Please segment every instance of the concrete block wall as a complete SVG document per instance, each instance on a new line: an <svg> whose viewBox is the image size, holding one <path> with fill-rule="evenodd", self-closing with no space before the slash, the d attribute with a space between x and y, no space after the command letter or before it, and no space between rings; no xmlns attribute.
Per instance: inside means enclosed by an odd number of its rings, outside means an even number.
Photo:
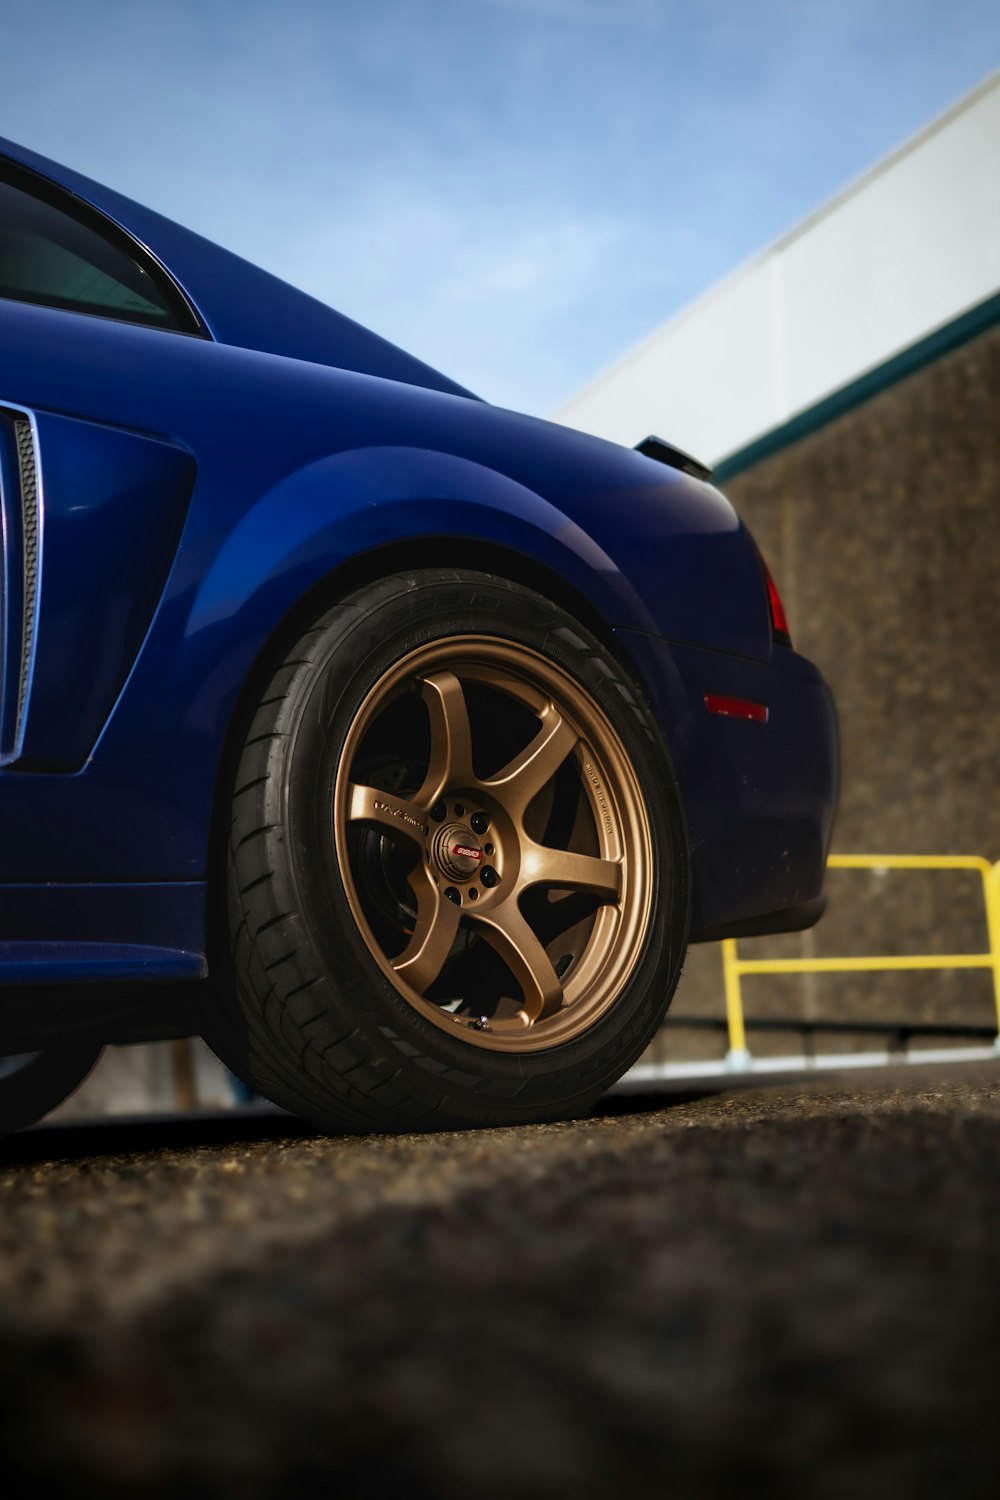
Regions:
<svg viewBox="0 0 1000 1500"><path fill-rule="evenodd" d="M843 786L833 848L842 852L1000 855L1000 328L994 328L824 427L733 477L724 487L765 551L784 597L796 646L820 665L838 698L843 748ZM742 945L747 956L982 951L987 945L981 890L974 875L836 873L830 875L831 911L812 933ZM841 1019L906 1017L989 1024L995 1020L990 979L984 973L750 979L744 982L748 1015L809 1014ZM676 1015L719 1012L722 992L718 950L693 950L675 1005ZM696 1043L679 1030L659 1039L655 1056L688 1056ZM800 1051L801 1040L767 1040L767 1050Z"/></svg>

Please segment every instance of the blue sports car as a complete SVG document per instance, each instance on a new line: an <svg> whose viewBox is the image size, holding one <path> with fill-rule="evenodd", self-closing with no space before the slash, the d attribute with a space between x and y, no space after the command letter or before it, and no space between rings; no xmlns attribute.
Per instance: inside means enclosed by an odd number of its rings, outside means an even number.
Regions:
<svg viewBox="0 0 1000 1500"><path fill-rule="evenodd" d="M0 1126L10 1130L37 1118L74 1088L104 1044L201 1034L255 1090L330 1131L521 1123L580 1112L633 1063L661 1023L690 940L797 929L817 920L837 779L835 712L820 674L792 648L779 596L748 531L699 465L657 438L634 451L492 406L361 326L193 233L63 167L0 140Z"/></svg>

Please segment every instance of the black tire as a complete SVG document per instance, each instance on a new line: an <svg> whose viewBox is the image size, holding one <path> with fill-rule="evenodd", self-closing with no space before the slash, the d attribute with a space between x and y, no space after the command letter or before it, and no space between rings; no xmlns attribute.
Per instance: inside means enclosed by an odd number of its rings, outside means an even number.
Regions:
<svg viewBox="0 0 1000 1500"><path fill-rule="evenodd" d="M637 1059L659 1025L679 978L690 918L689 856L680 797L660 736L635 682L589 632L548 600L494 576L442 568L392 577L362 589L327 612L292 648L262 695L236 773L228 866L228 912L237 1007L215 1045L256 1091L325 1129L418 1129L519 1123L573 1115L587 1108ZM471 866L445 894L460 907L456 939L438 975L419 992L403 984L404 958L417 940L424 880L437 903L429 922L455 921L436 887L453 878L433 865L430 813L410 816L399 784L430 783L436 747L454 733L434 727L431 683L451 683L453 661L471 744L466 775L512 726L551 690L565 709L572 750L544 784L536 763L527 779L527 750L515 752L519 776L480 785L521 787L518 823L507 868L525 882L528 819L570 818L582 844L564 841L553 853L566 886L542 874L529 895L506 893L503 924L520 923L516 950L498 931L501 877L481 863L495 845L463 846L467 825L448 823L440 858ZM379 826L369 827L365 808L338 822L342 787L396 800L388 810L411 827L385 829L387 803L375 799ZM394 740L405 720L417 740L419 715L428 718L426 770L414 769ZM547 938L562 910L581 914L553 996L549 965L569 937ZM461 815L462 803L438 799L435 818ZM426 660L438 668L410 680L408 663ZM612 860L616 825L620 805L623 854ZM459 994L442 1005L433 990L450 984ZM494 809L498 840L506 807ZM593 743L606 746L607 774ZM627 836L635 829L634 875ZM529 846L548 855L548 837ZM405 879L392 866L410 862Z"/></svg>
<svg viewBox="0 0 1000 1500"><path fill-rule="evenodd" d="M89 1074L101 1053L101 1046L89 1043L56 1044L36 1052L0 1056L0 1135L9 1134L36 1123L73 1093Z"/></svg>

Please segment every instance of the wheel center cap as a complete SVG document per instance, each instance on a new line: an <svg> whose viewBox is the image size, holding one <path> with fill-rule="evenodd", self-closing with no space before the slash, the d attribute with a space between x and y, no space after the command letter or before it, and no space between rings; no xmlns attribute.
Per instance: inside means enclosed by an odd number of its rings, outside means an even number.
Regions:
<svg viewBox="0 0 1000 1500"><path fill-rule="evenodd" d="M440 869L450 878L457 880L469 880L477 871L483 859L482 850L475 836L466 825L451 822L440 829L434 839L433 848L434 857Z"/></svg>

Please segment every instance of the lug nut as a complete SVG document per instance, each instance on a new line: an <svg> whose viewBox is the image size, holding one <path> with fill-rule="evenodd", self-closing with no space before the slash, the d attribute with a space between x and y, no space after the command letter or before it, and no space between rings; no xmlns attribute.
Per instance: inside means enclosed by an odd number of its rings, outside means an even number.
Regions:
<svg viewBox="0 0 1000 1500"><path fill-rule="evenodd" d="M487 888L492 888L497 885L499 878L495 869L491 866L485 866L480 873L480 880L482 885Z"/></svg>
<svg viewBox="0 0 1000 1500"><path fill-rule="evenodd" d="M447 887L444 893L445 897L454 904L461 904L461 896L456 887Z"/></svg>
<svg viewBox="0 0 1000 1500"><path fill-rule="evenodd" d="M447 809L445 803L439 800L432 807L430 816L434 821L441 822L445 818Z"/></svg>
<svg viewBox="0 0 1000 1500"><path fill-rule="evenodd" d="M490 822L484 812L476 812L471 819L471 829L478 835L484 834L487 830Z"/></svg>

